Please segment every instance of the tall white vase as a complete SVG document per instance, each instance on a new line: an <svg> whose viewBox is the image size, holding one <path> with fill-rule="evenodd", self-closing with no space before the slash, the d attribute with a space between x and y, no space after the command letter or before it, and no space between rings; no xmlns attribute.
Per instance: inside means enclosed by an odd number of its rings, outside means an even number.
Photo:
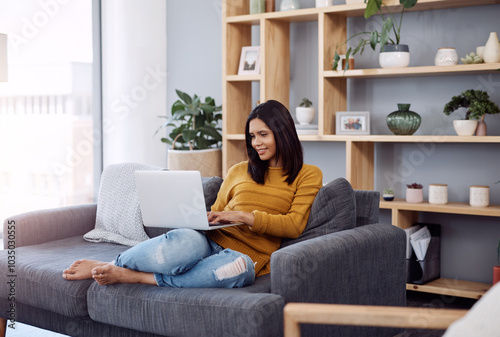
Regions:
<svg viewBox="0 0 500 337"><path fill-rule="evenodd" d="M483 54L483 59L485 63L493 63L500 62L500 45L497 34L496 32L491 32L488 40L485 46Z"/></svg>

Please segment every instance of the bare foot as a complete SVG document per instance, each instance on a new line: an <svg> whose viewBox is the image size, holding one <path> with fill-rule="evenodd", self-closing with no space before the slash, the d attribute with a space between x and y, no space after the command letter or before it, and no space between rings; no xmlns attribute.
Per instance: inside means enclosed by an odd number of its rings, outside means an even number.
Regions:
<svg viewBox="0 0 500 337"><path fill-rule="evenodd" d="M92 271L92 276L96 282L100 285L105 285L123 283L139 283L157 285L157 284L152 273L146 273L132 270L125 268L119 267L111 263L95 267Z"/></svg>
<svg viewBox="0 0 500 337"><path fill-rule="evenodd" d="M108 262L97 261L93 260L88 260L82 259L84 260L78 260L72 263L70 267L63 271L63 278L67 280L77 280L92 279L92 270L98 266L108 265Z"/></svg>

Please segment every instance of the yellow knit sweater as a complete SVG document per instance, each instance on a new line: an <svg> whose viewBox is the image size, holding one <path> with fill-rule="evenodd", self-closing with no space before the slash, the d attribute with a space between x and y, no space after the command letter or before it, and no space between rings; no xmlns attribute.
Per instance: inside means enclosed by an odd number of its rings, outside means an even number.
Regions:
<svg viewBox="0 0 500 337"><path fill-rule="evenodd" d="M269 262L271 254L279 248L281 243L281 238L298 238L305 228L313 201L322 185L322 171L315 166L304 164L297 177L292 184L288 185L282 168L269 168L265 183L261 185L254 182L248 172L248 162L241 162L230 169L219 191L217 199L212 207L212 211L238 211L251 212L256 216L252 227L242 225L206 232L210 238L224 248L229 248L247 255L256 263L255 270L256 276L261 276L270 272Z"/></svg>

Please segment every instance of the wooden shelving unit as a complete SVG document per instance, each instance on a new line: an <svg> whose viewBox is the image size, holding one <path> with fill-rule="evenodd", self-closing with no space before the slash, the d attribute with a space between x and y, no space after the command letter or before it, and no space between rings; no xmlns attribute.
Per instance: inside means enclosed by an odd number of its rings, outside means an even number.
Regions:
<svg viewBox="0 0 500 337"><path fill-rule="evenodd" d="M294 22L313 21L318 22L318 135L300 135L301 141L321 141L344 142L346 150L346 177L355 189L374 190L374 143L500 143L500 136L468 137L431 135L417 136L368 135L364 136L335 135L335 116L337 111L345 111L347 107L347 79L352 78L414 77L419 76L442 76L493 73L500 68L500 63L491 64L461 65L444 67L426 66L395 69L358 69L345 71L333 71L331 62L337 45L347 40L347 17L363 16L365 4L342 5L249 15L249 0L232 0L223 2L222 34L223 62L223 176L230 167L238 162L246 159L246 151L244 141L244 126L248 115L255 103L252 99L252 83L259 83L259 101L275 99L283 103L289 108L290 76L290 24ZM432 205L421 204L413 207L397 200L391 204L381 203L381 208L392 209L394 224L403 227L408 226L420 211L491 216L500 216L500 206L490 206L487 210L481 211L489 214L480 214L463 204L456 205L452 204L437 208ZM238 70L241 48L252 44L252 26L260 26L258 31L261 51L261 73L257 75L238 75ZM420 11L500 4L500 0L420 0L411 11ZM433 285L419 286L419 290L447 294L452 290L447 281L440 282L434 281ZM398 0L389 0L389 7L400 7ZM476 284L473 288L485 288L484 284ZM481 291L473 292L475 297L482 295Z"/></svg>

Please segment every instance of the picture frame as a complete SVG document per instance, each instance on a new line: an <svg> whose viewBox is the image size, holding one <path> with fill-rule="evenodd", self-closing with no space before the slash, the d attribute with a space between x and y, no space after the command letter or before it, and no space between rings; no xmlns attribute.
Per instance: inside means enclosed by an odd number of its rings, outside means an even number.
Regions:
<svg viewBox="0 0 500 337"><path fill-rule="evenodd" d="M340 111L336 113L336 135L350 135L354 134L361 135L370 135L370 111Z"/></svg>
<svg viewBox="0 0 500 337"><path fill-rule="evenodd" d="M253 75L260 74L260 46L246 46L242 48L239 66L238 75Z"/></svg>

